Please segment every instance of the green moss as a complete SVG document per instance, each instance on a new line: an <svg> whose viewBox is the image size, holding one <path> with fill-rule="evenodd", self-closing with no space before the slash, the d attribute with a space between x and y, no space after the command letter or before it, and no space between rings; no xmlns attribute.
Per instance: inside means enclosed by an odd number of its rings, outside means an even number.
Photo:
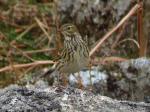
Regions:
<svg viewBox="0 0 150 112"><path fill-rule="evenodd" d="M37 4L37 0L28 0L29 4Z"/></svg>

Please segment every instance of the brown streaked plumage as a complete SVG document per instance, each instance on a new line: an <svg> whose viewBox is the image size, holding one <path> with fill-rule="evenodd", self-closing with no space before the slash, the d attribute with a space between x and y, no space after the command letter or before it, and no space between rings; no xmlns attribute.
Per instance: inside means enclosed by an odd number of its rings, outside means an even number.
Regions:
<svg viewBox="0 0 150 112"><path fill-rule="evenodd" d="M64 24L60 29L61 32L63 36L64 40L64 47L61 53L60 58L56 64L55 64L51 70L46 73L46 74L50 74L53 70L54 71L59 73L57 74L64 73L68 74L78 72L88 65L89 61L89 50L87 44L83 41L81 36L76 26L72 24L68 23L66 24Z"/></svg>

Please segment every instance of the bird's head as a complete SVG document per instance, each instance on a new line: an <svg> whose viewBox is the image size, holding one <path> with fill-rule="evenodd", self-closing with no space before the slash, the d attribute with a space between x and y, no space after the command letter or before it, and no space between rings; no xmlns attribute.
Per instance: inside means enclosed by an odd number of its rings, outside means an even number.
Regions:
<svg viewBox="0 0 150 112"><path fill-rule="evenodd" d="M67 39L70 38L70 39L74 37L74 35L78 33L78 31L77 27L73 24L68 23L63 25L62 26L60 29L61 32L65 39L66 37Z"/></svg>

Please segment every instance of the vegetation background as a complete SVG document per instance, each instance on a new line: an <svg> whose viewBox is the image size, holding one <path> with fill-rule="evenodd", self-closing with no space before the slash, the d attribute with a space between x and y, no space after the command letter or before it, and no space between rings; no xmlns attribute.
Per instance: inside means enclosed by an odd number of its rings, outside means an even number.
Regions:
<svg viewBox="0 0 150 112"><path fill-rule="evenodd" d="M85 41L87 42L91 50L105 34L123 18L126 14L137 2L137 0L78 0L0 0L0 71L0 87L4 87L12 83L16 83L26 75L28 76L34 73L39 71L45 67L51 66L53 62L57 57L63 46L63 40L60 35L57 31L62 24L70 22L75 24L78 28ZM129 21L126 21L120 29L115 33L105 42L102 45L99 51L93 56L97 59L108 57L119 57L127 59L139 57L139 51L137 22L137 18L136 14L131 17ZM149 0L144 0L143 11L144 12L143 19L143 35L145 39L143 42L145 46L143 49L146 49L145 56L149 56L150 52L150 42L149 35L150 19L149 10L150 4ZM14 65L18 65L17 67ZM32 65L25 65L30 64Z"/></svg>

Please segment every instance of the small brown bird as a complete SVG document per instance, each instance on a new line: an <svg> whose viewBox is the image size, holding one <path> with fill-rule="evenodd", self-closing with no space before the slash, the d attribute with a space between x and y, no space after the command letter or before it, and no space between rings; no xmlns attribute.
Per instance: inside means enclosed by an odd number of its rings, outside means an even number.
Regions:
<svg viewBox="0 0 150 112"><path fill-rule="evenodd" d="M54 74L54 78L56 74L58 74L57 81L59 76L62 73L67 75L73 73L78 72L84 68L89 64L89 51L88 47L86 43L82 38L82 37L79 32L76 26L72 24L68 23L66 24L65 24L60 28L60 32L62 33L64 40L64 46L59 59L56 64L52 67L53 68L46 73L46 74L50 74L50 73Z"/></svg>

